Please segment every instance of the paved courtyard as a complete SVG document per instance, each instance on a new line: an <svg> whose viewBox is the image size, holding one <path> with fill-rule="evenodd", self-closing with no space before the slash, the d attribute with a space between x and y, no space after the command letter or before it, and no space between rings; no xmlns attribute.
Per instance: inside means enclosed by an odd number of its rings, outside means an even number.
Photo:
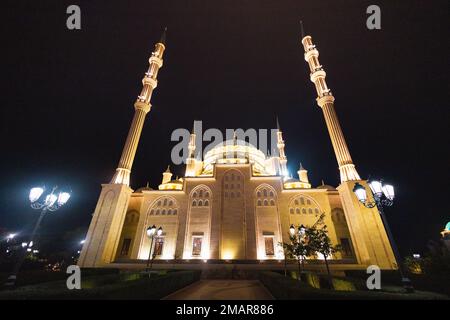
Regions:
<svg viewBox="0 0 450 320"><path fill-rule="evenodd" d="M266 288L257 280L201 280L164 298L168 300L272 300L273 298Z"/></svg>

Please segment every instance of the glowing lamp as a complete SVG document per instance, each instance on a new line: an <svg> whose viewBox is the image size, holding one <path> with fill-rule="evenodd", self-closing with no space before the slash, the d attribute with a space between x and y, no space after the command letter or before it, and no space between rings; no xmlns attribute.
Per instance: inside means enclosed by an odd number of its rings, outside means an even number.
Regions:
<svg viewBox="0 0 450 320"><path fill-rule="evenodd" d="M8 240L11 240L17 235L12 233L7 236Z"/></svg>
<svg viewBox="0 0 450 320"><path fill-rule="evenodd" d="M152 227L148 227L146 232L149 237L153 237L156 231L156 226L154 225L150 226Z"/></svg>
<svg viewBox="0 0 450 320"><path fill-rule="evenodd" d="M295 232L295 228L293 224L292 223L289 229L290 235L293 236L294 236Z"/></svg>
<svg viewBox="0 0 450 320"><path fill-rule="evenodd" d="M65 204L69 199L70 197L70 193L66 192L60 192L58 196L57 201L58 205L61 206Z"/></svg>
<svg viewBox="0 0 450 320"><path fill-rule="evenodd" d="M161 236L163 232L162 227L159 227L157 231L157 235L160 236Z"/></svg>
<svg viewBox="0 0 450 320"><path fill-rule="evenodd" d="M367 199L367 195L366 190L362 185L357 182L354 187L353 190L357 198L361 203L365 203Z"/></svg>
<svg viewBox="0 0 450 320"><path fill-rule="evenodd" d="M305 234L306 229L304 225L303 224L299 226L298 231L299 235L302 236Z"/></svg>
<svg viewBox="0 0 450 320"><path fill-rule="evenodd" d="M382 187L382 183L380 181L374 180L370 182L369 185L373 193L376 197L381 197L383 193Z"/></svg>
<svg viewBox="0 0 450 320"><path fill-rule="evenodd" d="M44 189L40 187L35 187L30 189L29 198L30 202L34 203L35 202L39 199L44 191Z"/></svg>
<svg viewBox="0 0 450 320"><path fill-rule="evenodd" d="M395 195L394 193L394 189L392 185L384 185L382 188L382 190L387 199L391 200L391 201L393 200Z"/></svg>
<svg viewBox="0 0 450 320"><path fill-rule="evenodd" d="M54 205L58 198L57 196L53 194L50 194L46 196L45 201L45 205L48 207L50 207Z"/></svg>

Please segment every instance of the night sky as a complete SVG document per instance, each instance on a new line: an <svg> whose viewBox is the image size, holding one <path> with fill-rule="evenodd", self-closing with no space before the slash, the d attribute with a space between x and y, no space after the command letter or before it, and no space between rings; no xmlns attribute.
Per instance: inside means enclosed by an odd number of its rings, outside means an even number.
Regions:
<svg viewBox="0 0 450 320"><path fill-rule="evenodd" d="M355 164L362 177L381 177L395 185L397 196L394 206L385 210L402 253L421 251L429 239L437 239L449 217L448 204L449 127L448 1L243 1L226 1L222 6L213 1L2 1L1 97L1 140L0 228L25 234L39 214L28 206L28 189L36 185L70 187L74 194L67 205L44 220L40 236L57 244L78 242L81 238L64 236L67 232L86 231L100 191L100 184L109 182L117 165L134 111L133 104L141 89L141 80L148 66L148 58L164 26L168 26L167 47L152 102L153 108L147 117L131 176L131 187L138 188L148 183L155 188L160 182L162 173L170 162L171 134L175 128L191 128L194 120L203 120L203 128L275 128L275 115L279 117L284 134L289 171L295 173L301 160L314 187L322 182L336 186L339 181L339 172L322 113L315 100L316 95L300 42L300 19L320 51L320 60L327 73L327 82L336 98L336 110ZM66 7L71 4L79 4L82 15L82 30L73 31L66 29ZM366 7L378 3L382 12L381 30L370 31L366 27ZM183 175L184 166L173 167L174 174Z"/></svg>

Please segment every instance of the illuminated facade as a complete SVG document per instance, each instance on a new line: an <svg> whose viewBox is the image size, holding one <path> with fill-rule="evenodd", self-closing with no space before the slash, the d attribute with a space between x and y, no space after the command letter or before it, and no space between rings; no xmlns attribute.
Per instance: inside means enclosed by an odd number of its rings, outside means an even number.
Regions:
<svg viewBox="0 0 450 320"><path fill-rule="evenodd" d="M277 155L269 156L255 147L235 137L212 148L200 159L195 156L195 134L191 133L185 176L173 180L169 167L162 175L162 181L156 190L146 187L133 191L129 186L129 176L145 116L150 110L150 97L157 83L156 77L161 66L165 47L164 38L157 43L150 59L150 67L143 80L143 89L135 104L135 114L116 174L110 183L102 185L102 189L79 260L79 265L85 267L100 267L113 263L117 266L128 261L144 261L149 257L150 240L146 235L146 230L150 225L162 226L163 234L156 241L154 250L157 259L190 261L194 259L211 260L279 260L284 258L279 242L288 242L289 225L312 225L321 213L325 213L325 220L332 242L342 244L343 251L331 258L359 268L374 264L384 269L396 269L396 262L377 208L367 208L359 203L352 191L355 183L366 184L359 177L351 158L334 109L334 99L325 82L325 73L318 61L318 52L309 35L301 39L305 50L305 59L311 68L311 78L317 89L319 106L322 108L338 162L342 183L336 188L323 184L314 188L309 183L307 170L300 165L297 179L288 176L284 141L282 131L277 123Z"/></svg>

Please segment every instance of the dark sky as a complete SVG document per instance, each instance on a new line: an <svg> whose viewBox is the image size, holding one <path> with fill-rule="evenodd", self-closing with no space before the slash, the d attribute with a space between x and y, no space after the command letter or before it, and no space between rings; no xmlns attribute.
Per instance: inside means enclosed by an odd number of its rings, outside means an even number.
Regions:
<svg viewBox="0 0 450 320"><path fill-rule="evenodd" d="M1 141L0 228L25 232L38 216L29 206L27 198L29 188L38 184L69 186L74 193L68 205L45 219L41 234L58 242L64 232L88 226L102 184L110 180L117 165L133 113L133 104L141 88L141 79L148 66L148 57L164 26L168 26L167 50L152 101L153 107L146 121L131 176L133 189L142 186L148 181L155 188L160 181L162 172L170 162L170 133L177 128L191 128L194 119L203 120L205 128L274 128L277 113L284 133L290 172L296 172L300 160L309 171L310 179L315 187L323 178L327 184L337 185L339 181L337 165L321 111L314 100L316 96L300 43L299 19L303 19L307 33L311 34L320 52L320 60L327 72L327 82L336 98L336 110L357 169L363 177L381 177L395 185L397 194L396 203L386 211L394 233L403 253L420 250L429 239L436 237L449 219L448 202L449 129L448 1L245 1L226 1L222 6L213 1L15 1L2 1L1 98ZM70 4L79 4L82 12L82 30L72 32L66 28L66 7ZM376 3L382 9L382 30L371 31L366 28L366 6ZM182 174L184 167L173 168L176 174Z"/></svg>

